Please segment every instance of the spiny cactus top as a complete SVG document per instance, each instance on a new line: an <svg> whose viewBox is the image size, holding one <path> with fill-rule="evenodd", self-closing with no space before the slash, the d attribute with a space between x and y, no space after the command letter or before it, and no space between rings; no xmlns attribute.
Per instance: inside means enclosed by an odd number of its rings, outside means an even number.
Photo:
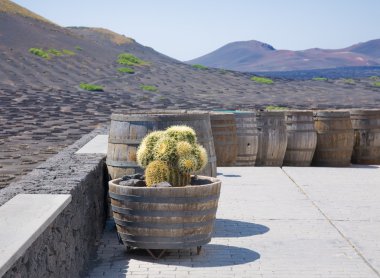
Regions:
<svg viewBox="0 0 380 278"><path fill-rule="evenodd" d="M189 183L191 174L204 168L207 163L207 152L202 146L197 143L196 133L191 127L183 126L172 126L164 131L156 131L149 134L144 138L137 152L137 161L139 165L147 169L145 170L147 186L164 181L168 181L174 186L183 186Z"/></svg>

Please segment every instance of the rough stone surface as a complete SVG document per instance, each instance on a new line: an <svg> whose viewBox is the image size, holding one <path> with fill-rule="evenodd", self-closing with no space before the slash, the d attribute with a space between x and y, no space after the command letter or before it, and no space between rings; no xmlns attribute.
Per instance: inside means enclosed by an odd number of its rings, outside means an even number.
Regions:
<svg viewBox="0 0 380 278"><path fill-rule="evenodd" d="M104 154L74 154L77 150L98 134L103 134L107 131L105 127L96 130L82 138L55 156L51 158L27 175L23 179L12 184L0 191L0 206L17 194L22 193L57 194L72 194L72 201L65 209L3 277L80 277L83 272L103 230L105 218L105 196L106 192Z"/></svg>

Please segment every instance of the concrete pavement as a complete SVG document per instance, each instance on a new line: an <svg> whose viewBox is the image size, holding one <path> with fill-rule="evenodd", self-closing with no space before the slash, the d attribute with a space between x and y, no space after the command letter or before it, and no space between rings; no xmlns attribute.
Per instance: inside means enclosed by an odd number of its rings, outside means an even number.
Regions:
<svg viewBox="0 0 380 278"><path fill-rule="evenodd" d="M380 166L354 166L349 168L295 167L226 167L218 168L219 177L222 181L222 189L215 228L215 234L210 244L204 246L200 255L196 256L196 250L171 250L162 260L154 261L144 250L136 250L127 255L123 246L118 244L114 228L107 228L99 245L97 256L89 272L89 277L264 277L341 277L380 278Z"/></svg>

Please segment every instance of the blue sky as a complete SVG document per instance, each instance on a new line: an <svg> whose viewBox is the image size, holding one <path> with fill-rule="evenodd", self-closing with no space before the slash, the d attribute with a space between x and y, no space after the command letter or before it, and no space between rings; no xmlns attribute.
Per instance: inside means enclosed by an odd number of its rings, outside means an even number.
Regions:
<svg viewBox="0 0 380 278"><path fill-rule="evenodd" d="M103 27L136 39L140 43L151 47L160 52L179 60L188 60L208 53L232 41L257 40L268 43L278 49L300 50L314 47L327 48L342 48L356 43L380 38L380 0L240 0L87 0L67 0L63 1L53 0L18 0L14 2L27 8L62 26L80 26Z"/></svg>

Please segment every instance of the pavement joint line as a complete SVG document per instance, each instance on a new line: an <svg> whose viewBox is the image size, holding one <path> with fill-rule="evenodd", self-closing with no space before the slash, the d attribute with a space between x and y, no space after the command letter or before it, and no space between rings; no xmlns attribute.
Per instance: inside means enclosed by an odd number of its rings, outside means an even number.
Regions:
<svg viewBox="0 0 380 278"><path fill-rule="evenodd" d="M322 210L310 197L300 185L281 167L281 169L284 173L296 186L307 198L311 202L313 206L317 208L317 209L324 217L330 224L353 249L357 254L372 271L380 278L380 274L378 270L372 266L364 256L356 247L343 233L333 222L335 220L331 220Z"/></svg>

